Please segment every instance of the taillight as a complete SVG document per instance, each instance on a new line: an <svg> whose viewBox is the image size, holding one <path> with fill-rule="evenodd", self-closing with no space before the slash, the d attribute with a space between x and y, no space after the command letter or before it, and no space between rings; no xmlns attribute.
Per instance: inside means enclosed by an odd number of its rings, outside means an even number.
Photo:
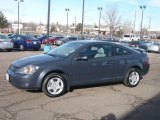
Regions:
<svg viewBox="0 0 160 120"><path fill-rule="evenodd" d="M27 38L26 43L31 43L32 41L28 39Z"/></svg>
<svg viewBox="0 0 160 120"><path fill-rule="evenodd" d="M147 59L144 64L145 67L148 67L150 65L149 60L150 59Z"/></svg>

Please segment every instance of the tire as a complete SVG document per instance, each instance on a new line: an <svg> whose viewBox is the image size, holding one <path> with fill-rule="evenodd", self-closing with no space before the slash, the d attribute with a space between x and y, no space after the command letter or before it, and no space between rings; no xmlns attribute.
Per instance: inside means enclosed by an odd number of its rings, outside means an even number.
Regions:
<svg viewBox="0 0 160 120"><path fill-rule="evenodd" d="M11 49L7 49L8 52L11 52L13 50Z"/></svg>
<svg viewBox="0 0 160 120"><path fill-rule="evenodd" d="M139 84L141 77L141 73L139 69L135 68L130 68L132 69L129 69L127 73L124 81L124 85L128 87L135 87Z"/></svg>
<svg viewBox="0 0 160 120"><path fill-rule="evenodd" d="M41 49L39 48L35 49L33 50L35 51L39 51Z"/></svg>
<svg viewBox="0 0 160 120"><path fill-rule="evenodd" d="M57 97L63 95L66 91L67 86L66 81L62 74L52 73L53 74L49 74L45 79L42 86L42 90L47 96L52 97Z"/></svg>
<svg viewBox="0 0 160 120"><path fill-rule="evenodd" d="M20 51L24 51L24 46L21 44L19 48Z"/></svg>

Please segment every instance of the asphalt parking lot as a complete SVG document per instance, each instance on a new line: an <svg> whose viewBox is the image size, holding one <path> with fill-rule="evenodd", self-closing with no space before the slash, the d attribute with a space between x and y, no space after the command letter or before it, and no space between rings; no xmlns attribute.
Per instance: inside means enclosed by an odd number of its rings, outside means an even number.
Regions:
<svg viewBox="0 0 160 120"><path fill-rule="evenodd" d="M121 120L160 120L160 54L149 53L149 59L151 64L149 73L145 76L138 86L134 88L130 88L126 87L122 84L109 84L98 86L82 87L74 88L72 92L68 92L68 93L60 97L54 98L50 98L46 96L46 95L39 91L31 92L17 89L9 84L5 79L5 74L7 69L11 63L13 61L20 58L37 54L43 53L43 51L13 51L11 52L0 52L0 120Z"/></svg>

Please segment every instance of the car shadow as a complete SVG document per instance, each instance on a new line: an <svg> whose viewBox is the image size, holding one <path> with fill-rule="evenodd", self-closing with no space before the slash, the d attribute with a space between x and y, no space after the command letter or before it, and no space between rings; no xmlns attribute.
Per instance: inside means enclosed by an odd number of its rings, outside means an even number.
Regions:
<svg viewBox="0 0 160 120"><path fill-rule="evenodd" d="M116 115L112 113L110 113L104 116L102 116L100 120L160 120L160 92L159 94L152 98L144 102L143 102L138 106L134 108L134 110L127 113L121 117L120 118L116 118Z"/></svg>
<svg viewBox="0 0 160 120"><path fill-rule="evenodd" d="M73 86L70 88L70 92L72 92L77 89L84 89L97 87L101 87L113 85L124 84L121 82L113 82L109 83L101 83L97 84L96 82L96 84L82 85L77 86Z"/></svg>

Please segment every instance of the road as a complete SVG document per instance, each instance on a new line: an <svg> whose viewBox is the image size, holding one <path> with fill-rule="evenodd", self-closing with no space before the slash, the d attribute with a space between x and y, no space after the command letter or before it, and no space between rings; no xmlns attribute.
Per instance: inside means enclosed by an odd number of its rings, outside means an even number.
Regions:
<svg viewBox="0 0 160 120"><path fill-rule="evenodd" d="M151 65L149 73L145 76L138 86L134 88L130 88L126 87L122 84L109 84L98 86L90 86L89 88L85 87L75 87L72 92L69 92L64 95L60 97L54 98L50 98L41 92L38 91L32 92L21 90L14 87L8 83L5 79L5 74L11 62L17 59L28 56L43 53L43 51L21 51L23 52L16 51L11 52L0 52L0 120L160 120L160 59L160 54L156 54L150 53L149 56L149 60Z"/></svg>

